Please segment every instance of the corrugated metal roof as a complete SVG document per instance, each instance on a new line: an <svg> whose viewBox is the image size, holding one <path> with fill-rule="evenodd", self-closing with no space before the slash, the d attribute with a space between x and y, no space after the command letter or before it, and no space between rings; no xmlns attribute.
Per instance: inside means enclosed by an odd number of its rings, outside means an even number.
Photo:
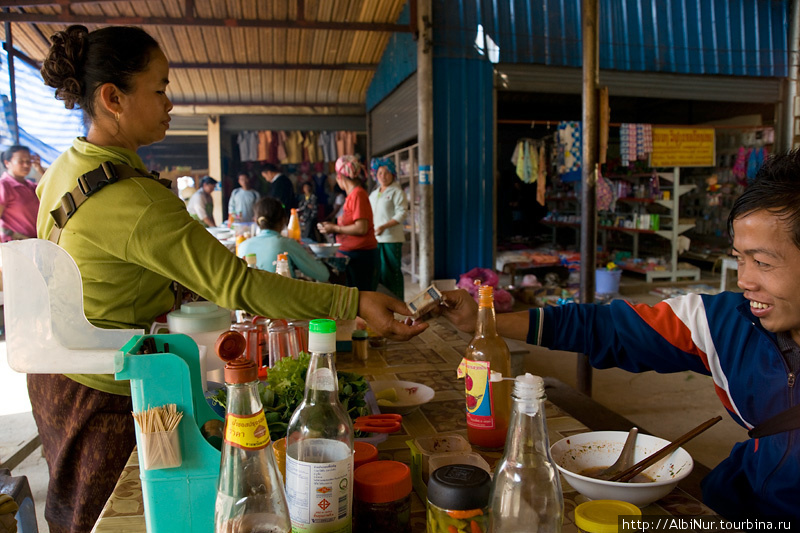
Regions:
<svg viewBox="0 0 800 533"><path fill-rule="evenodd" d="M43 61L48 49L48 36L72 23L84 23L90 30L110 24L142 25L161 45L171 64L169 94L179 115L182 111L211 113L248 112L247 106L258 106L258 112L280 113L285 105L290 113L363 113L366 92L392 31L410 31L409 26L395 24L406 0L172 0L156 1L72 0L22 0L7 13L0 13L0 19L12 20L12 31L15 47L35 61ZM3 0L0 5L11 5Z"/></svg>
<svg viewBox="0 0 800 533"><path fill-rule="evenodd" d="M788 52L788 0L599 0L600 69L628 71L778 77L787 76ZM581 0L478 0L471 2L438 2L434 12L437 22L434 38L439 54L451 57L479 57L475 44L479 24L483 26L485 35L499 45L501 63L530 63L554 66L580 67L582 62L581 37Z"/></svg>

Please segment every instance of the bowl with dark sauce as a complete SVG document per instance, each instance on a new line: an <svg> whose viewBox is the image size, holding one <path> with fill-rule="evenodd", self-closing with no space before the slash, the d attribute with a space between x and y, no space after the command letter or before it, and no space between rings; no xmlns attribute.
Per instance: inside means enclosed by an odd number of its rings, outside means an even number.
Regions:
<svg viewBox="0 0 800 533"><path fill-rule="evenodd" d="M575 490L590 499L608 499L625 501L641 507L645 506L660 499L670 493L680 481L690 474L693 468L693 461L690 455L685 449L681 448L647 468L629 482L607 481L593 477L615 462L622 449L628 433L620 431L597 431L573 435L562 439L551 446L551 455L564 480ZM633 463L637 463L671 442L654 436L639 433L636 442Z"/></svg>

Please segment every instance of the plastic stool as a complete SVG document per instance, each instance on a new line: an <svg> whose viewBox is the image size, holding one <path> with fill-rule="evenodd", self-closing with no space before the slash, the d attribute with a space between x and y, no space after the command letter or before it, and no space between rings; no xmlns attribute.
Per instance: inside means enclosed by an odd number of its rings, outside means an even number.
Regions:
<svg viewBox="0 0 800 533"><path fill-rule="evenodd" d="M738 263L735 258L727 257L723 257L721 260L721 274L720 291L726 291L728 283L727 282L727 276L728 270L738 270Z"/></svg>
<svg viewBox="0 0 800 533"><path fill-rule="evenodd" d="M26 476L12 477L9 469L0 469L0 493L10 495L20 507L15 517L17 521L17 528L20 533L38 533L38 525L36 517L34 502L28 480Z"/></svg>

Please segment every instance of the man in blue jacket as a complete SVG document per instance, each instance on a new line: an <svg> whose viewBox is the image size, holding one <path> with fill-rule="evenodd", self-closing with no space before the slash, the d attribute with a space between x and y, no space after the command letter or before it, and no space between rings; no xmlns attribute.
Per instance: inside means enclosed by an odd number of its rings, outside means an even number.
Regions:
<svg viewBox="0 0 800 533"><path fill-rule="evenodd" d="M749 430L800 402L800 385L795 384L800 368L800 152L794 151L768 158L755 179L734 204L727 223L733 242L733 254L738 260L738 284L743 293L726 292L716 295L688 295L669 299L653 306L633 305L618 299L607 305L566 305L499 315L496 321L499 334L554 349L587 354L594 368L618 367L633 372L675 372L689 370L712 376L717 395L735 421ZM728 458L718 465L703 481L703 502L729 520L762 517L800 520L800 419L796 419L793 429L735 444ZM464 332L474 329L477 306L466 291L445 292L446 304L440 311Z"/></svg>

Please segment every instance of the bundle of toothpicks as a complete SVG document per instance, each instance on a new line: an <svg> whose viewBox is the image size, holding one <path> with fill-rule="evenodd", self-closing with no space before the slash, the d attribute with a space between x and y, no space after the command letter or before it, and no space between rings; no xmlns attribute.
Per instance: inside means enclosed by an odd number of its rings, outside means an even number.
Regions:
<svg viewBox="0 0 800 533"><path fill-rule="evenodd" d="M179 441L171 438L183 415L177 408L176 404L169 404L164 406L150 407L142 412L133 412L132 415L139 426L144 449L144 469L150 469L163 468L180 465L181 461Z"/></svg>

